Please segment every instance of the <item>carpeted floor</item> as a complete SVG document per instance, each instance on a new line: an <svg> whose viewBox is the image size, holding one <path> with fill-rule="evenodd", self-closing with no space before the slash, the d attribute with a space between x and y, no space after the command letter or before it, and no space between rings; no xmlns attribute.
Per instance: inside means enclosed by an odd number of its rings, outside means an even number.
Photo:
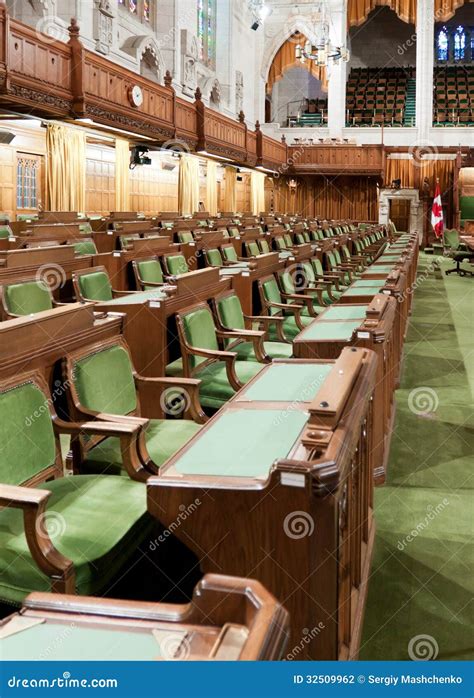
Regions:
<svg viewBox="0 0 474 698"><path fill-rule="evenodd" d="M433 258L421 254L416 294L405 349L401 386L396 395L397 411L391 449L387 485L376 490L375 509L377 533L360 658L366 660L401 660L427 655L442 660L474 658L474 587L473 562L474 504L472 491L474 483L474 279L443 275L452 263L441 261L442 274L430 268Z"/></svg>

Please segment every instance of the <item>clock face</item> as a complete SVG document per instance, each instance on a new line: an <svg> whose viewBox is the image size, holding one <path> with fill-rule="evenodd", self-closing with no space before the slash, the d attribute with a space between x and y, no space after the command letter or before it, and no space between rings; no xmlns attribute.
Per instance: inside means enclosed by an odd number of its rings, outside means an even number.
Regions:
<svg viewBox="0 0 474 698"><path fill-rule="evenodd" d="M139 107L143 104L143 94L140 86L136 85L130 89L129 94L129 98L132 106Z"/></svg>

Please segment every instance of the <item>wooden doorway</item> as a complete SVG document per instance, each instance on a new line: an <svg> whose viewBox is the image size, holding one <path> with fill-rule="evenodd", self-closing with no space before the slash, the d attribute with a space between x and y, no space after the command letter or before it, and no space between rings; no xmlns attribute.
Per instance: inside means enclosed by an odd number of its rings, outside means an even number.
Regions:
<svg viewBox="0 0 474 698"><path fill-rule="evenodd" d="M410 218L411 201L408 199L390 199L390 218L395 225L398 231L409 231Z"/></svg>

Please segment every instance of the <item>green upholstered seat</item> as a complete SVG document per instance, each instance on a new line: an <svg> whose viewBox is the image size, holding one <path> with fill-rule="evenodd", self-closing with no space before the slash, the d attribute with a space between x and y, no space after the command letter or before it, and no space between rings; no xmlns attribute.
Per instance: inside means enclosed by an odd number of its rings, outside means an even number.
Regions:
<svg viewBox="0 0 474 698"><path fill-rule="evenodd" d="M51 293L49 288L45 282L40 279L31 281L9 285L4 287L4 294L5 304L9 313L22 316L49 310L53 308Z"/></svg>
<svg viewBox="0 0 474 698"><path fill-rule="evenodd" d="M89 255L93 255L97 254L97 249L95 243L91 240L85 240L78 243L74 243L73 247L76 254L80 256Z"/></svg>
<svg viewBox="0 0 474 698"><path fill-rule="evenodd" d="M190 439L201 429L200 425L191 420L151 420L146 431L146 442L147 450L154 464L160 466L169 458L175 454ZM103 473L127 476L126 472L121 465L122 459L121 455L120 440L113 436L102 441L88 452L81 466L81 471L85 474L98 474Z"/></svg>
<svg viewBox="0 0 474 698"><path fill-rule="evenodd" d="M248 257L255 257L260 255L260 250L258 245L256 241L251 241L253 242L245 243L245 247L246 251Z"/></svg>
<svg viewBox="0 0 474 698"><path fill-rule="evenodd" d="M238 228L234 226L232 226L228 228L228 230L230 237L239 237L240 233Z"/></svg>
<svg viewBox="0 0 474 698"><path fill-rule="evenodd" d="M328 261L329 270L332 272L333 270L337 271L338 263L335 256L332 251L328 251L326 257ZM341 281L339 282L345 285L350 285L351 281L351 274L348 272L343 272Z"/></svg>
<svg viewBox="0 0 474 698"><path fill-rule="evenodd" d="M91 224L87 221L88 222L80 223L79 228L80 233L85 235L89 235L93 232Z"/></svg>
<svg viewBox="0 0 474 698"><path fill-rule="evenodd" d="M227 262L238 262L238 256L236 251L233 245L226 245L221 248L222 255L224 260Z"/></svg>
<svg viewBox="0 0 474 698"><path fill-rule="evenodd" d="M282 237L284 237L285 243L287 247L292 247L293 243L293 242L290 235L288 234L286 234Z"/></svg>
<svg viewBox="0 0 474 698"><path fill-rule="evenodd" d="M89 355L74 363L74 386L82 407L96 412L122 416L135 412L138 405L132 366L128 352L122 345L114 345ZM146 433L146 443L149 454L156 466L161 465L189 439L199 430L200 426L190 420L151 420ZM120 474L122 461L119 438L110 437L102 441L88 452L84 467L84 472Z"/></svg>
<svg viewBox="0 0 474 698"><path fill-rule="evenodd" d="M307 262L303 262L302 267L305 279L308 285L312 285L317 284L322 281L323 273L322 265L319 259L317 258ZM323 300L326 305L331 305L340 298L341 294L342 293L331 287L331 296L325 289L321 293ZM317 265L312 264L316 261Z"/></svg>
<svg viewBox="0 0 474 698"><path fill-rule="evenodd" d="M152 522L147 513L146 502L146 489L142 484L126 478L112 477L69 476L34 486L53 492L47 503L45 521L47 529L49 516L53 529L50 533L55 547L74 563L76 575L76 591L81 594L97 594L112 579L150 530ZM42 473L56 462L56 441L48 406L50 399L36 383L30 380L0 392L0 441L2 445L0 464L0 481L5 484L18 486L36 476L41 478ZM50 591L50 581L39 569L33 560L24 533L23 514L21 510L5 507L0 512L0 598L18 604L30 591Z"/></svg>
<svg viewBox="0 0 474 698"><path fill-rule="evenodd" d="M71 476L40 484L39 488L51 491L52 495L48 501L45 520L48 529L48 512L50 512L51 532L54 545L59 551L73 562L76 575L76 592L81 595L95 595L105 588L123 567L138 545L151 531L153 523L147 512L146 489L143 484L124 477L104 476ZM0 598L19 605L26 595L33 591L50 591L50 580L39 569L33 560L25 538L22 511L4 507L0 512ZM31 447L30 440L18 438L26 452ZM3 464L6 455L2 452Z"/></svg>
<svg viewBox="0 0 474 698"><path fill-rule="evenodd" d="M295 235L296 243L300 245L305 243L305 239L302 233L298 233Z"/></svg>
<svg viewBox="0 0 474 698"><path fill-rule="evenodd" d="M321 313L324 309L324 307L318 304L318 297L316 292L306 291L298 291L295 286L292 274L286 271L280 275L280 281L284 294L294 294L307 295L313 298L313 307L316 313ZM303 307L302 315L309 315L309 311L307 307ZM301 304L297 301L289 301L292 303Z"/></svg>
<svg viewBox="0 0 474 698"><path fill-rule="evenodd" d="M4 239L13 236L12 230L11 230L10 226L6 225L0 225L0 239Z"/></svg>
<svg viewBox="0 0 474 698"><path fill-rule="evenodd" d="M202 381L200 388L200 398L201 404L205 407L213 409L218 409L234 396L235 392L229 383L224 362L219 361L206 365L194 375ZM261 364L251 361L242 361L237 360L235 363L236 374L240 382L244 384L251 380L262 368ZM182 360L180 359L167 366L166 370L167 376L183 376L183 371Z"/></svg>
<svg viewBox="0 0 474 698"><path fill-rule="evenodd" d="M240 301L237 295L230 295L216 300L216 307L220 321L225 328L229 330L241 330L245 329L245 321ZM271 358L291 358L293 354L292 345L279 342L265 341L264 346L266 354ZM239 360L246 360L257 361L252 342L242 342L230 349L237 354Z"/></svg>
<svg viewBox="0 0 474 698"><path fill-rule="evenodd" d="M82 297L88 300L105 302L113 299L112 287L108 275L104 272L98 271L87 274L78 275L77 280Z"/></svg>
<svg viewBox="0 0 474 698"><path fill-rule="evenodd" d="M194 242L194 238L192 232L188 231L182 231L178 233L178 239L180 243L189 243Z"/></svg>
<svg viewBox="0 0 474 698"><path fill-rule="evenodd" d="M267 240L265 239L263 240L259 240L259 246L262 253L263 254L267 254L271 252L270 246Z"/></svg>
<svg viewBox="0 0 474 698"><path fill-rule="evenodd" d="M184 274L189 272L189 267L184 256L179 254L177 255L171 255L166 258L166 262L168 270L170 274L176 276Z"/></svg>
<svg viewBox="0 0 474 698"><path fill-rule="evenodd" d="M142 282L144 286L144 290L152 290L154 286L146 286L147 282L154 284L160 284L164 283L162 268L158 260L152 259L146 260L137 260L135 264Z"/></svg>
<svg viewBox="0 0 474 698"><path fill-rule="evenodd" d="M280 251L286 250L286 245L285 241L283 237L276 237L275 240L276 249Z"/></svg>
<svg viewBox="0 0 474 698"><path fill-rule="evenodd" d="M210 249L205 251L206 259L208 266L215 267L223 267L223 261L222 256L219 250L216 248L214 249Z"/></svg>

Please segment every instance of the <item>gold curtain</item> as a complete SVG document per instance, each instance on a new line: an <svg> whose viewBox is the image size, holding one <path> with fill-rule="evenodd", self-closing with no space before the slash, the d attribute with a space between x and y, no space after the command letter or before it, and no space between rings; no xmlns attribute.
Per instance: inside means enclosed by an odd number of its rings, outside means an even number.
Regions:
<svg viewBox="0 0 474 698"><path fill-rule="evenodd" d="M455 160L436 159L428 160L423 160L417 163L412 159L401 160L397 159L387 158L386 165L385 182L389 186L394 179L401 179L401 188L411 188L422 187L423 179L428 178L430 185L430 189L434 191L434 186L438 177L439 179L442 192L446 192L452 188L453 176L455 164Z"/></svg>
<svg viewBox="0 0 474 698"><path fill-rule="evenodd" d="M237 185L237 170L233 167L225 167L225 187L224 210L228 212L236 213L237 203L236 189Z"/></svg>
<svg viewBox="0 0 474 698"><path fill-rule="evenodd" d="M199 159L188 154L183 154L180 158L178 192L178 208L181 215L192 215L199 210L200 176Z"/></svg>
<svg viewBox="0 0 474 698"><path fill-rule="evenodd" d="M130 148L128 140L117 138L115 141L115 191L116 193L115 200L116 211L130 211Z"/></svg>
<svg viewBox="0 0 474 698"><path fill-rule="evenodd" d="M271 93L274 85L278 80L282 79L286 71L295 67L301 67L306 69L312 76L321 81L322 90L327 91L328 87L326 67L322 66L317 66L314 61L308 60L303 64L295 58L295 54L297 43L302 46L306 43L307 39L303 34L295 34L283 44L277 53L270 68L267 84L267 92Z"/></svg>
<svg viewBox="0 0 474 698"><path fill-rule="evenodd" d="M265 211L265 183L266 177L264 173L252 171L250 180L251 190L251 210L254 215L258 215Z"/></svg>
<svg viewBox="0 0 474 698"><path fill-rule="evenodd" d="M417 0L348 0L348 22L349 26L359 26L364 23L372 10L379 6L386 6L395 11L399 18L405 22L412 24L416 24L416 18ZM456 0L449 0L452 2L456 2ZM444 0L438 0L441 2Z"/></svg>
<svg viewBox="0 0 474 698"><path fill-rule="evenodd" d="M218 211L218 197L217 174L218 167L216 162L208 159L207 164L207 169L206 178L207 182L206 197L206 210L213 216L217 215Z"/></svg>
<svg viewBox="0 0 474 698"><path fill-rule="evenodd" d="M317 217L329 220L338 220L351 219L361 221L376 221L378 217L378 206L376 182L375 178L342 176L332 178L321 176L295 178L298 184L296 193L292 193L287 184L287 180L280 180L275 184L274 199L275 210L283 213L298 214L308 217Z"/></svg>
<svg viewBox="0 0 474 698"><path fill-rule="evenodd" d="M417 173L412 159L399 159L387 158L386 164L385 182L389 188L394 179L395 180L401 179L401 188L414 188L417 183Z"/></svg>
<svg viewBox="0 0 474 698"><path fill-rule="evenodd" d="M474 2L474 0L435 0L435 22L444 22L450 19L455 13L457 9L464 5L465 1L470 2Z"/></svg>
<svg viewBox="0 0 474 698"><path fill-rule="evenodd" d="M46 133L47 171L46 179L47 183L46 190L46 209L53 211L74 211L81 212L85 211L86 157L86 135L79 130L58 124L48 124Z"/></svg>

